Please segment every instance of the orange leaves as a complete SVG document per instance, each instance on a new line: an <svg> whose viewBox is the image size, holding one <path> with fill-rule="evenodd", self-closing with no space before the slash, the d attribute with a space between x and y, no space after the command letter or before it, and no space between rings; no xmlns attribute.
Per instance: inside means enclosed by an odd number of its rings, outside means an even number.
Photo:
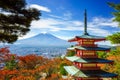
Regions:
<svg viewBox="0 0 120 80"><path fill-rule="evenodd" d="M14 76L18 75L19 71L17 70L0 70L0 79L5 80L7 79L5 78L10 78Z"/></svg>
<svg viewBox="0 0 120 80"><path fill-rule="evenodd" d="M112 56L108 56L107 59L111 60L115 60L117 56L110 55Z"/></svg>
<svg viewBox="0 0 120 80"><path fill-rule="evenodd" d="M4 79L9 78L11 80L36 80L34 76L35 76L36 72L36 70L0 70L0 79L6 80Z"/></svg>
<svg viewBox="0 0 120 80"><path fill-rule="evenodd" d="M0 63L5 61L7 56L5 56L9 54L9 50L6 46L5 48L0 48Z"/></svg>
<svg viewBox="0 0 120 80"><path fill-rule="evenodd" d="M16 59L16 55L15 54L11 54L8 48L9 47L4 47L6 48L0 48L0 56L1 60L0 58L0 64L1 62L5 62L11 60L12 60L12 56L14 56Z"/></svg>
<svg viewBox="0 0 120 80"><path fill-rule="evenodd" d="M9 63L8 67L9 66L10 67L15 65L12 65L16 62L17 63L17 67L12 69L8 69L4 68L1 70L0 71L0 80L43 80L41 79L46 80L64 80L61 78L60 71L60 64L62 63L71 64L70 62L66 60L62 60L61 58L54 58L50 59L40 56L33 54L31 54L23 56L18 56L14 54L11 54L8 48L1 48L0 51L0 60L4 63ZM45 76L42 75L45 74ZM3 60L5 61L2 61Z"/></svg>
<svg viewBox="0 0 120 80"><path fill-rule="evenodd" d="M4 48L0 48L0 53L4 53L2 54L6 53L9 53L10 52L8 48L10 47L6 47Z"/></svg>
<svg viewBox="0 0 120 80"><path fill-rule="evenodd" d="M48 65L43 65L39 66L36 70L39 72L41 72L45 70L47 66Z"/></svg>
<svg viewBox="0 0 120 80"><path fill-rule="evenodd" d="M50 74L52 75L45 80L59 80L60 76L57 74Z"/></svg>
<svg viewBox="0 0 120 80"><path fill-rule="evenodd" d="M107 59L111 60L115 60L113 61L117 62L115 61L120 62L120 55L109 55L107 58Z"/></svg>
<svg viewBox="0 0 120 80"><path fill-rule="evenodd" d="M26 69L34 69L37 65L38 64L42 64L43 62L43 57L35 55L36 54L31 54L24 56L20 56L18 57L19 61L19 67Z"/></svg>
<svg viewBox="0 0 120 80"><path fill-rule="evenodd" d="M118 50L112 50L107 57L107 59L115 61L114 62L114 64L112 65L110 64L106 64L103 69L110 72L118 74L120 77L120 62L119 64L120 60L120 51Z"/></svg>
<svg viewBox="0 0 120 80"><path fill-rule="evenodd" d="M19 77L14 77L11 79L9 80L37 80L32 76L17 76Z"/></svg>
<svg viewBox="0 0 120 80"><path fill-rule="evenodd" d="M13 75L18 73L20 71L14 70L0 70L0 74L4 76L7 75Z"/></svg>
<svg viewBox="0 0 120 80"><path fill-rule="evenodd" d="M16 75L20 72L17 70L7 70L10 71L6 74L11 75Z"/></svg>
<svg viewBox="0 0 120 80"><path fill-rule="evenodd" d="M34 55L27 55L25 56L20 56L19 58L19 62L18 60L19 64L18 67L19 67L18 69L10 70L0 70L0 79L5 80L5 79L12 80L43 80L41 79L46 80L62 80L61 77L61 75L59 73L59 67L62 62L63 62L65 61L59 58L48 59L40 56ZM43 76L44 72L46 75L47 76ZM28 68L32 66L35 68ZM35 67L36 66L38 67Z"/></svg>

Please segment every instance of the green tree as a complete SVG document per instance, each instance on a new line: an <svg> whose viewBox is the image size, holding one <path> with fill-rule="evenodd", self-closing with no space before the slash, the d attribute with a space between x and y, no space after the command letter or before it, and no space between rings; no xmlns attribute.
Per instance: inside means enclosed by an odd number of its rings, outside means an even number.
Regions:
<svg viewBox="0 0 120 80"><path fill-rule="evenodd" d="M75 55L75 51L70 50L69 52L68 50L66 56L70 56L68 57L73 56Z"/></svg>
<svg viewBox="0 0 120 80"><path fill-rule="evenodd" d="M119 23L119 28L120 26L120 3L118 4L110 3L109 1L108 5L109 5L115 9L117 11L112 13L115 17L113 21L115 21Z"/></svg>
<svg viewBox="0 0 120 80"><path fill-rule="evenodd" d="M107 53L102 51L98 51L96 54L98 55L98 57L105 59L107 57Z"/></svg>
<svg viewBox="0 0 120 80"><path fill-rule="evenodd" d="M115 17L113 21L119 22L118 23L119 28L120 26L120 4L116 4L108 2L110 3L107 4L116 10L117 11L112 13ZM106 38L112 42L110 43L116 44L120 44L120 32L116 32L118 33L114 33L113 35L110 35Z"/></svg>
<svg viewBox="0 0 120 80"><path fill-rule="evenodd" d="M109 72L114 73L118 75L118 77L119 79L120 73L120 53L119 55L120 51L120 50L110 50L112 51L108 54L107 59L112 60L115 62L112 64L106 64L103 68L104 70ZM113 78L112 80L118 80L117 78Z"/></svg>
<svg viewBox="0 0 120 80"><path fill-rule="evenodd" d="M6 62L5 61L5 65L6 69L12 70L18 68L18 63L16 61L15 56L12 56L11 55L12 59Z"/></svg>
<svg viewBox="0 0 120 80"><path fill-rule="evenodd" d="M60 66L60 74L65 75L67 75L68 74L66 70L65 71L64 66L68 66L67 65L66 63L61 63Z"/></svg>
<svg viewBox="0 0 120 80"><path fill-rule="evenodd" d="M40 11L36 10L38 9L33 8L29 8L25 5L27 5L25 0L0 0L0 41L4 43L11 43L15 42L18 38L19 37L25 35L29 30L30 32L30 25L33 20L38 20L41 15Z"/></svg>
<svg viewBox="0 0 120 80"><path fill-rule="evenodd" d="M120 32L116 32L118 33L115 33L111 35L110 35L106 38L112 42L110 43L116 44L120 44Z"/></svg>

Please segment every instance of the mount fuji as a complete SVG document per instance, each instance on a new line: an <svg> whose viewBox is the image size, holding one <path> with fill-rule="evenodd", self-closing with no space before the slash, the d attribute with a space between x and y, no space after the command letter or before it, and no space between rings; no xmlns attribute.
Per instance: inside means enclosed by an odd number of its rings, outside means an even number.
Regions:
<svg viewBox="0 0 120 80"><path fill-rule="evenodd" d="M65 40L59 38L51 34L45 33L46 34L41 33L39 34L34 36L26 39L20 40L19 40L15 43L21 45L34 46L56 46L54 47L61 46L70 46L71 44Z"/></svg>

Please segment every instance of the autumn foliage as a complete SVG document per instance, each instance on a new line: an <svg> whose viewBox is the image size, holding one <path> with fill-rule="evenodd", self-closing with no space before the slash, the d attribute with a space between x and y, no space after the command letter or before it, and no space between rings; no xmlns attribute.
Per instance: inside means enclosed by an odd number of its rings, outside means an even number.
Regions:
<svg viewBox="0 0 120 80"><path fill-rule="evenodd" d="M30 54L25 56L20 56L18 57L19 61L19 63L18 64L20 68L27 69L34 69L37 65L41 65L44 64L43 61L46 60L44 61L48 60L40 56L34 55L36 54Z"/></svg>
<svg viewBox="0 0 120 80"><path fill-rule="evenodd" d="M60 72L60 64L65 63L68 65L72 64L68 61L64 59L59 58L55 58L49 59L42 56L37 55L33 54L31 54L23 56L18 56L14 54L11 54L8 48L9 47L4 47L6 48L1 48L0 51L0 62L5 64L5 66L4 67L0 69L0 80L65 80L63 79L62 78Z"/></svg>
<svg viewBox="0 0 120 80"><path fill-rule="evenodd" d="M106 58L109 60L113 60L114 62L111 64L99 64L100 67L104 70L108 72L114 73L118 74L118 79L120 79L120 50L118 49L114 50L112 50L108 53L105 55L106 54L102 55L107 57ZM118 80L116 79L111 79L114 80Z"/></svg>
<svg viewBox="0 0 120 80"><path fill-rule="evenodd" d="M4 48L0 48L0 63L3 62L5 62L11 60L13 58L10 56L17 56L15 54L11 54L8 48L10 47L6 47Z"/></svg>

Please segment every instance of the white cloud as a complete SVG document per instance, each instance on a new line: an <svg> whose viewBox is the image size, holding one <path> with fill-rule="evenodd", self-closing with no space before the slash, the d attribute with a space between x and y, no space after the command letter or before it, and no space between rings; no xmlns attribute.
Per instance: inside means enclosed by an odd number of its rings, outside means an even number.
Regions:
<svg viewBox="0 0 120 80"><path fill-rule="evenodd" d="M61 19L48 18L44 18L38 21L33 21L32 24L32 28L36 28L41 29L47 28L53 31L55 30L59 31L57 30L83 30L84 26L84 25L83 21L79 21L75 20L71 21L67 20L65 21ZM90 22L88 22L88 30L90 30L94 32L103 31L99 33L106 32L108 31L105 30L100 28L100 27L104 27L108 26L112 27L114 27L112 26L117 27L116 23L115 23L111 21L111 23L109 20L109 23L106 19L106 23L103 19L100 19L98 22L96 19L96 17L94 21L94 19Z"/></svg>
<svg viewBox="0 0 120 80"><path fill-rule="evenodd" d="M67 11L63 13L62 16L50 15L52 14L48 15L53 18L64 20L68 20L72 19L72 13L68 11Z"/></svg>
<svg viewBox="0 0 120 80"><path fill-rule="evenodd" d="M111 48L110 47L115 45L116 44L111 44L111 42L109 41L102 41L94 43L99 45L97 46L101 46L102 45L107 48ZM104 46L105 45L107 46Z"/></svg>
<svg viewBox="0 0 120 80"><path fill-rule="evenodd" d="M98 26L104 26L102 27L106 26L109 27L107 26L112 27L118 27L118 23L117 22L113 22L113 19L115 18L104 18L98 17L94 17L91 23L90 24Z"/></svg>
<svg viewBox="0 0 120 80"><path fill-rule="evenodd" d="M81 30L81 29L83 30L83 27L80 27L81 26L83 25L82 22L79 21L64 21L64 20L60 20L61 19L45 18L45 19L42 19L38 21L33 21L31 25L32 26L32 28L36 28L36 29L44 29L46 28L49 29L49 31L60 31L60 30ZM79 29L78 29L78 25L80 27ZM80 28L82 28L80 29Z"/></svg>
<svg viewBox="0 0 120 80"><path fill-rule="evenodd" d="M35 4L31 4L30 6L31 8L35 8L39 10L47 12L51 12L51 10L49 8Z"/></svg>
<svg viewBox="0 0 120 80"><path fill-rule="evenodd" d="M49 15L50 17L58 19L62 19L64 18L59 16L53 15Z"/></svg>
<svg viewBox="0 0 120 80"><path fill-rule="evenodd" d="M99 28L95 27L97 28L93 27L95 28L88 28L88 32L90 32L90 33L95 35L106 36L112 34L107 30L106 30Z"/></svg>
<svg viewBox="0 0 120 80"><path fill-rule="evenodd" d="M77 26L83 26L84 25L83 22L77 21L73 21L73 25L74 24Z"/></svg>
<svg viewBox="0 0 120 80"><path fill-rule="evenodd" d="M67 20L61 19L58 15L57 17L55 16L57 18L54 18L54 16L51 18L41 18L41 20L37 21L33 21L31 25L33 27L31 28L39 29L44 32L45 30L45 32L49 31L51 32L52 30L52 32L64 30L69 31L83 31L84 29L84 23L83 21L73 20ZM110 30L104 28L108 27L110 28L114 28L116 27L117 29L117 24L116 22L112 22L112 19L114 18L102 18L97 17L93 18L89 23L88 21L88 31L90 34L102 36L106 36L112 34ZM65 39L67 39L66 37Z"/></svg>
<svg viewBox="0 0 120 80"><path fill-rule="evenodd" d="M67 37L63 35L64 36L56 36L59 38L67 41L68 40L73 38L73 36L69 37L67 35Z"/></svg>
<svg viewBox="0 0 120 80"><path fill-rule="evenodd" d="M33 21L31 25L33 29L34 28L42 29L46 28L50 28L51 29L56 28L58 27L54 25L56 25L65 24L61 22L61 21L50 18L46 18L48 19L42 19L37 21Z"/></svg>

